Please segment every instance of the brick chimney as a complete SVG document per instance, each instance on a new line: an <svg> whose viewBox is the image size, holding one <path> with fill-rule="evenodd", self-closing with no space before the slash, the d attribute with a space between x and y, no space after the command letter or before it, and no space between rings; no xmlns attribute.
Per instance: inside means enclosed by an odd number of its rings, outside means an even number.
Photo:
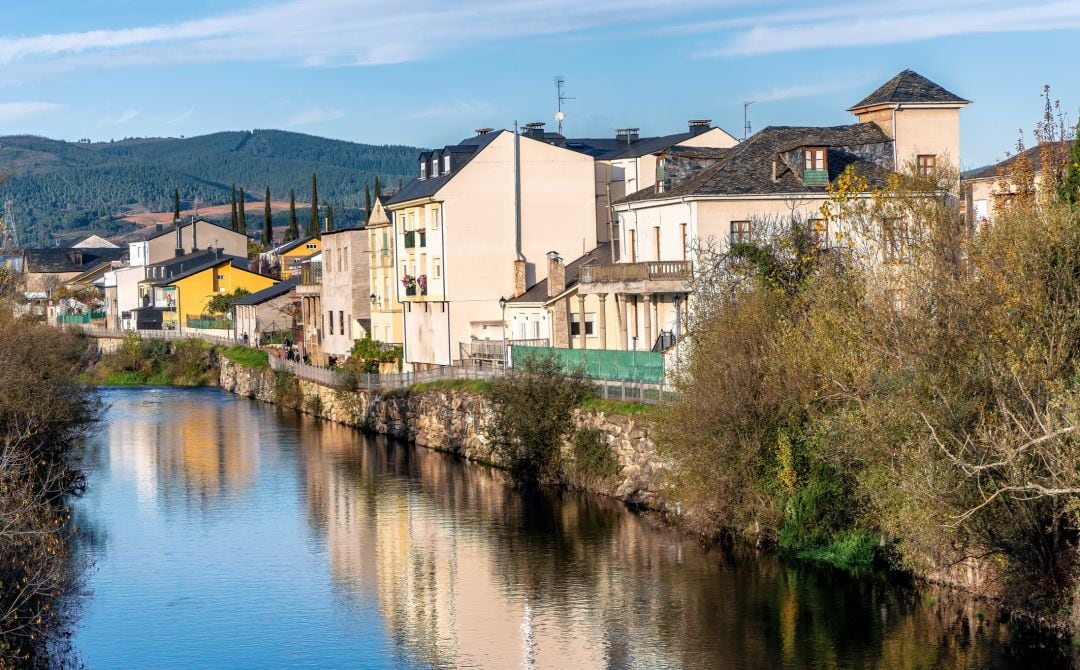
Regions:
<svg viewBox="0 0 1080 670"><path fill-rule="evenodd" d="M527 289L526 282L526 263L524 259L514 260L514 273L513 277L514 281L514 298L525 293Z"/></svg>
<svg viewBox="0 0 1080 670"><path fill-rule="evenodd" d="M547 253L548 263L548 284L547 297L550 298L560 294L566 289L566 269L562 259L556 251L551 251Z"/></svg>

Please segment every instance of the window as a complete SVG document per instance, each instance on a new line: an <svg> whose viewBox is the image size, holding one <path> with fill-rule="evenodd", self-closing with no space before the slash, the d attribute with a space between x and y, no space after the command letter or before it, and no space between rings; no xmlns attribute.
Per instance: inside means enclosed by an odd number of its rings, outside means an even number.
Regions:
<svg viewBox="0 0 1080 670"><path fill-rule="evenodd" d="M328 329L329 335L334 335L334 325L333 312L331 309L328 313Z"/></svg>
<svg viewBox="0 0 1080 670"><path fill-rule="evenodd" d="M540 321L533 321L533 339L540 339Z"/></svg>
<svg viewBox="0 0 1080 670"><path fill-rule="evenodd" d="M752 241L752 227L751 222L747 220L741 221L730 221L730 244L749 243Z"/></svg>
<svg viewBox="0 0 1080 670"><path fill-rule="evenodd" d="M571 336L580 336L581 331L580 316L580 312L573 312L571 315L570 332ZM594 336L595 314L590 313L586 313L585 318L585 336Z"/></svg>
<svg viewBox="0 0 1080 670"><path fill-rule="evenodd" d="M817 247L828 248L830 245L829 230L828 223L825 219L819 218L812 218L808 223L808 232Z"/></svg>
<svg viewBox="0 0 1080 670"><path fill-rule="evenodd" d="M433 156L431 163L431 169L432 177L437 177L439 174L438 158Z"/></svg>
<svg viewBox="0 0 1080 670"><path fill-rule="evenodd" d="M935 172L936 166L936 155L918 155L916 161L917 173L922 176L931 176Z"/></svg>
<svg viewBox="0 0 1080 670"><path fill-rule="evenodd" d="M886 262L903 262L907 258L909 242L906 236L906 232L900 219L887 219L883 224L883 257Z"/></svg>
<svg viewBox="0 0 1080 670"><path fill-rule="evenodd" d="M434 208L431 212L431 225L432 229L438 229L440 224L440 210Z"/></svg>
<svg viewBox="0 0 1080 670"><path fill-rule="evenodd" d="M451 160L451 156L447 155L443 157L443 173L450 173Z"/></svg>
<svg viewBox="0 0 1080 670"><path fill-rule="evenodd" d="M987 219L988 215L988 201L984 199L974 200L974 216L975 220L979 221Z"/></svg>
<svg viewBox="0 0 1080 670"><path fill-rule="evenodd" d="M343 335L345 334L345 327L344 312L340 310L338 314L339 316L339 333Z"/></svg>
<svg viewBox="0 0 1080 670"><path fill-rule="evenodd" d="M349 258L348 247L346 246L343 251L343 258L344 270L347 271L349 270Z"/></svg>
<svg viewBox="0 0 1080 670"><path fill-rule="evenodd" d="M426 180L426 169L427 165L426 161L421 161L419 167L419 180Z"/></svg>
<svg viewBox="0 0 1080 670"><path fill-rule="evenodd" d="M312 250L316 249L318 245L314 242L310 242L305 245L307 250Z"/></svg>
<svg viewBox="0 0 1080 670"><path fill-rule="evenodd" d="M805 170L826 170L826 165L825 160L826 156L826 152L825 148L819 147L808 147L803 149L804 165Z"/></svg>
<svg viewBox="0 0 1080 670"><path fill-rule="evenodd" d="M432 261L432 271L434 279L441 279L441 259L438 257L434 257Z"/></svg>

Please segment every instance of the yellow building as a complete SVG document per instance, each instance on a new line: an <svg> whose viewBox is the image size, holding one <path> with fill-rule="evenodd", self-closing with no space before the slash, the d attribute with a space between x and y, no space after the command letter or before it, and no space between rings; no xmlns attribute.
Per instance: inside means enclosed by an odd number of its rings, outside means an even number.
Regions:
<svg viewBox="0 0 1080 670"><path fill-rule="evenodd" d="M274 285L278 282L272 278L238 267L233 258L224 257L202 263L168 277L150 278L140 284L140 293L143 305L139 320L146 328L197 332L210 335L232 336L234 330L231 315L207 315L207 303L216 294L230 294L241 288L253 293ZM154 328L154 322L161 324Z"/></svg>
<svg viewBox="0 0 1080 670"><path fill-rule="evenodd" d="M386 343L401 344L403 339L402 303L398 300L395 279L396 258L394 240L394 231L388 214L384 206L389 197L381 195L376 201L365 225L369 235L370 260L369 265L371 297L371 331L372 339Z"/></svg>
<svg viewBox="0 0 1080 670"><path fill-rule="evenodd" d="M300 270L300 264L305 260L322 251L321 240L317 237L308 236L282 244L268 252L264 255L270 263L276 263L280 269L280 279L286 280L298 275Z"/></svg>

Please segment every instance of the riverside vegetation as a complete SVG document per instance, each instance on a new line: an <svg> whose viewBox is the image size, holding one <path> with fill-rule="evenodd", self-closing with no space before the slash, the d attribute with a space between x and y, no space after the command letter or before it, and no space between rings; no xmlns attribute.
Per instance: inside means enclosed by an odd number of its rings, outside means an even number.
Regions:
<svg viewBox="0 0 1080 670"><path fill-rule="evenodd" d="M867 200L854 197L867 186L855 172L845 173L832 187L818 223L787 217L754 222L755 240L721 253L702 248L684 375L678 381L682 397L658 423L660 444L674 464L673 491L695 528L776 543L783 552L859 569L880 560L914 573L1003 598L1008 606L1036 614L1042 621L1076 628L1080 621L1077 545L1080 509L1080 211L1058 188L1035 189L1032 175L1008 175L994 220L968 224L958 207L956 174L920 175L909 169ZM815 243L825 227L842 218L846 227L828 250ZM1080 176L1080 145L1075 160L1060 171L1063 184Z"/></svg>
<svg viewBox="0 0 1080 670"><path fill-rule="evenodd" d="M57 603L77 587L81 571L71 552L69 538L76 531L66 496L80 492L84 486L83 476L73 464L73 457L97 415L96 395L78 382L77 373L87 365L89 356L86 342L43 324L13 318L9 307L0 311L0 421L0 667L48 667L50 651L60 652L70 633L71 619Z"/></svg>

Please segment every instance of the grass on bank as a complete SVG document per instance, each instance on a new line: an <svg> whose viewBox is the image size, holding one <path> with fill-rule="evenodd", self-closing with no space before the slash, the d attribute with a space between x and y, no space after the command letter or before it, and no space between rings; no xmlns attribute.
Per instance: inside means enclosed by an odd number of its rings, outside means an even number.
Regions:
<svg viewBox="0 0 1080 670"><path fill-rule="evenodd" d="M258 369L270 369L269 359L269 355L267 351L249 348L242 346L234 346L220 349L218 353L237 365Z"/></svg>

